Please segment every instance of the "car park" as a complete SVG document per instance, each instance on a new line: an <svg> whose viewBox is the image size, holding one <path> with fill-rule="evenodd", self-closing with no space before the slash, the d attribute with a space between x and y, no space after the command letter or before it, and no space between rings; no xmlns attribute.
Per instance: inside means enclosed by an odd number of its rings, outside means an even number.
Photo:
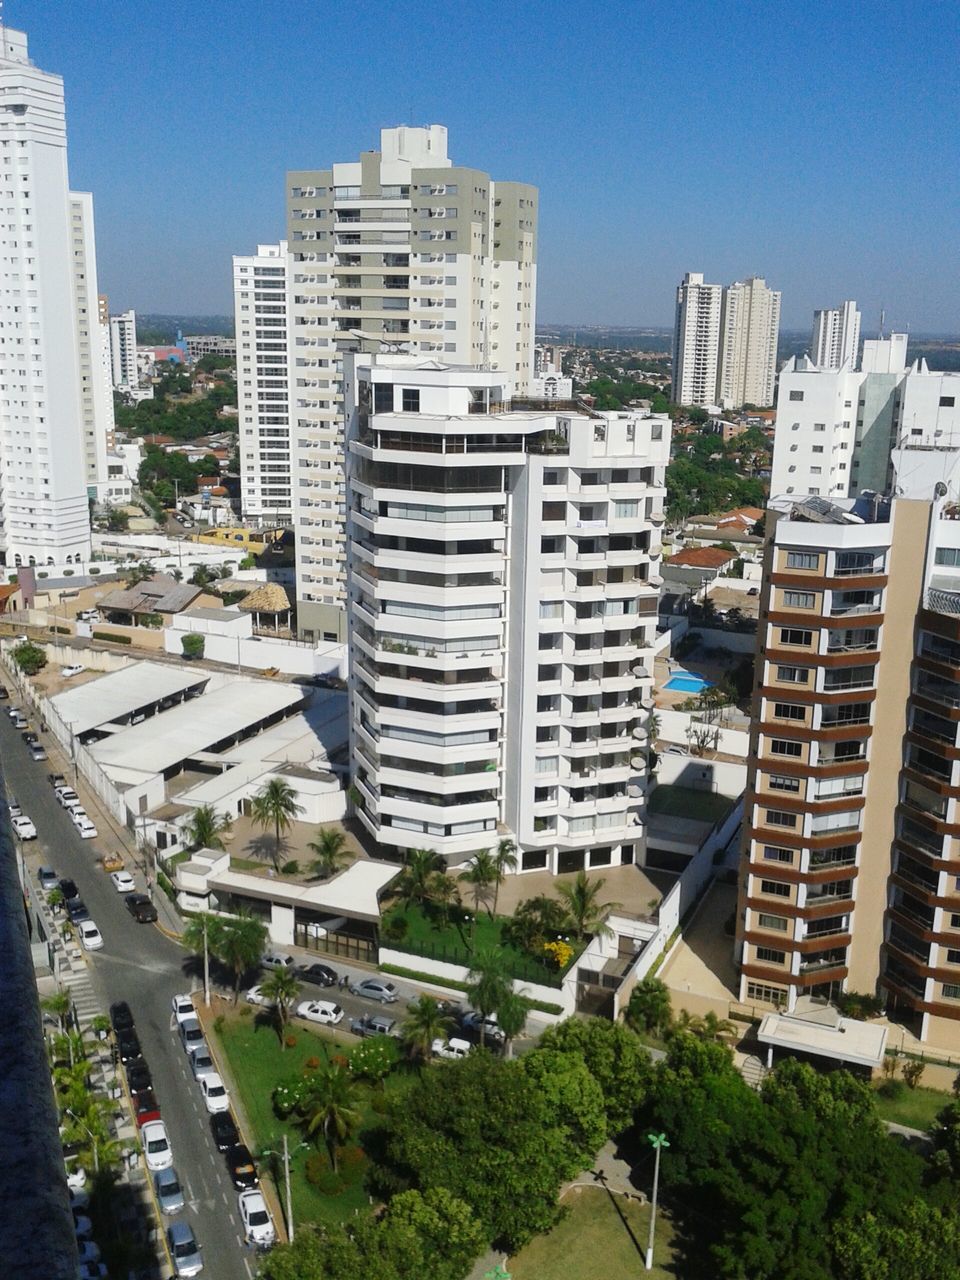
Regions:
<svg viewBox="0 0 960 1280"><path fill-rule="evenodd" d="M135 1024L133 1015L129 1005L125 1000L111 1004L109 1012L112 1027L115 1034L119 1034L132 1030Z"/></svg>
<svg viewBox="0 0 960 1280"><path fill-rule="evenodd" d="M298 967L295 975L302 981L308 982L325 988L337 985L339 978L338 974L330 967L322 963L317 962L306 966Z"/></svg>
<svg viewBox="0 0 960 1280"><path fill-rule="evenodd" d="M54 869L48 866L41 866L38 871L38 880L42 891L49 892L58 886L59 877Z"/></svg>
<svg viewBox="0 0 960 1280"><path fill-rule="evenodd" d="M185 1207L185 1200L176 1170L172 1167L154 1173L154 1187L159 1208L164 1215L170 1216L179 1212Z"/></svg>
<svg viewBox="0 0 960 1280"><path fill-rule="evenodd" d="M30 747L29 754L32 761L36 763L45 762L48 758L46 751L40 744L35 744Z"/></svg>
<svg viewBox="0 0 960 1280"><path fill-rule="evenodd" d="M104 944L103 938L97 926L92 919L86 919L79 922L78 930L83 947L88 951L103 949Z"/></svg>
<svg viewBox="0 0 960 1280"><path fill-rule="evenodd" d="M79 925L79 923L90 918L89 912L84 902L78 896L67 901L66 906L67 913L70 920L74 925Z"/></svg>
<svg viewBox="0 0 960 1280"><path fill-rule="evenodd" d="M137 1125L142 1128L147 1123L161 1119L161 1111L155 1095L152 1088L145 1088L132 1095L134 1113Z"/></svg>
<svg viewBox="0 0 960 1280"><path fill-rule="evenodd" d="M440 1038L434 1040L431 1047L434 1056L445 1059L458 1059L467 1057L473 1048L470 1042L461 1038L451 1037L448 1041Z"/></svg>
<svg viewBox="0 0 960 1280"><path fill-rule="evenodd" d="M162 1120L155 1120L144 1125L141 1131L141 1138L146 1166L152 1172L157 1172L163 1169L171 1167L173 1163L173 1155L165 1126Z"/></svg>
<svg viewBox="0 0 960 1280"><path fill-rule="evenodd" d="M19 839L23 841L28 841L37 839L37 831L35 825L28 816L22 815L11 819L14 832Z"/></svg>
<svg viewBox="0 0 960 1280"><path fill-rule="evenodd" d="M220 1075L215 1072L202 1075L199 1079L200 1092L209 1114L213 1114L228 1111L230 1107L230 1101L229 1094Z"/></svg>
<svg viewBox="0 0 960 1280"><path fill-rule="evenodd" d="M191 1277L199 1274L203 1267L202 1254L191 1227L185 1220L178 1220L169 1226L166 1233L169 1250L177 1277Z"/></svg>
<svg viewBox="0 0 960 1280"><path fill-rule="evenodd" d="M116 891L120 893L128 893L135 890L135 882L132 876L125 870L112 872L110 877Z"/></svg>
<svg viewBox="0 0 960 1280"><path fill-rule="evenodd" d="M399 993L393 983L383 979L371 979L360 980L350 985L349 989L353 995L383 1003L396 1003L399 999Z"/></svg>
<svg viewBox="0 0 960 1280"><path fill-rule="evenodd" d="M125 1064L142 1057L142 1051L138 1037L134 1029L117 1035L116 1040L116 1047L119 1060Z"/></svg>
<svg viewBox="0 0 960 1280"><path fill-rule="evenodd" d="M178 1026L184 1021L190 1019L196 1019L196 1012L192 998L189 994L177 994L172 999L172 1008L175 1021Z"/></svg>
<svg viewBox="0 0 960 1280"><path fill-rule="evenodd" d="M349 1029L353 1034L363 1038L378 1035L395 1035L397 1025L395 1020L381 1014L369 1014L350 1020Z"/></svg>
<svg viewBox="0 0 960 1280"><path fill-rule="evenodd" d="M238 1206L246 1242L267 1248L276 1241L276 1232L262 1193L255 1189L248 1189L241 1192L238 1197Z"/></svg>
<svg viewBox="0 0 960 1280"><path fill-rule="evenodd" d="M211 1056L207 1046L203 1044L192 1051L189 1056L191 1069L195 1079L199 1081L204 1075L216 1074L216 1066Z"/></svg>
<svg viewBox="0 0 960 1280"><path fill-rule="evenodd" d="M126 896L125 901L126 908L138 923L146 923L155 922L158 918L157 910L148 895L141 893L136 893Z"/></svg>
<svg viewBox="0 0 960 1280"><path fill-rule="evenodd" d="M344 1015L343 1010L339 1005L328 1001L304 1001L296 1006L295 1013L297 1017L324 1025L336 1025L342 1021Z"/></svg>
<svg viewBox="0 0 960 1280"><path fill-rule="evenodd" d="M234 1187L240 1190L249 1188L259 1184L259 1178L255 1163L248 1147L242 1144L238 1144L226 1153L226 1164Z"/></svg>
<svg viewBox="0 0 960 1280"><path fill-rule="evenodd" d="M226 1111L213 1114L210 1121L211 1131L218 1151L225 1152L240 1144L240 1136L235 1122L230 1112Z"/></svg>
<svg viewBox="0 0 960 1280"><path fill-rule="evenodd" d="M262 967L269 970L274 970L281 969L293 971L295 968L295 963L293 957L287 954L279 952L266 953L261 960Z"/></svg>
<svg viewBox="0 0 960 1280"><path fill-rule="evenodd" d="M195 1017L185 1019L177 1024L183 1049L188 1054L205 1042L201 1025L197 1019Z"/></svg>

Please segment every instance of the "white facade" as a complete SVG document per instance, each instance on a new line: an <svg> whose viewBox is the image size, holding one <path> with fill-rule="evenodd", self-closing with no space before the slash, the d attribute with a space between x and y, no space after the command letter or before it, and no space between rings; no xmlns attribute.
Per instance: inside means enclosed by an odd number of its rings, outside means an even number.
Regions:
<svg viewBox="0 0 960 1280"><path fill-rule="evenodd" d="M89 193L72 192L70 196L74 284L74 302L77 320L86 482L91 495L108 477L107 453L113 444L114 418L112 391L104 375L108 355L106 349L107 334L101 319L94 229L93 196Z"/></svg>
<svg viewBox="0 0 960 1280"><path fill-rule="evenodd" d="M135 313L132 309L110 317L110 335L111 367L114 389L125 393L138 386L139 376Z"/></svg>
<svg viewBox="0 0 960 1280"><path fill-rule="evenodd" d="M242 511L244 521L257 525L290 523L292 516L292 487L287 342L287 242L258 246L256 255L233 258Z"/></svg>
<svg viewBox="0 0 960 1280"><path fill-rule="evenodd" d="M567 401L571 400L573 396L573 379L554 373L545 373L532 379L530 385L530 393L533 398L548 400Z"/></svg>
<svg viewBox="0 0 960 1280"><path fill-rule="evenodd" d="M695 405L711 405L716 401L722 302L722 289L721 285L705 284L702 273L687 273L677 290L672 372L672 399L676 404Z"/></svg>
<svg viewBox="0 0 960 1280"><path fill-rule="evenodd" d="M0 292L0 381L5 397L0 406L0 549L8 567L27 563L68 565L85 561L90 551L84 413L73 235L73 204L68 181L63 79L35 68L28 60L26 34L0 27L0 164L7 194L0 216L0 239L5 257L3 288Z"/></svg>
<svg viewBox="0 0 960 1280"><path fill-rule="evenodd" d="M667 415L509 410L510 387L505 375L409 357L356 355L345 362L349 455L351 706L352 763L361 820L378 843L395 850L430 847L455 866L507 834L517 841L521 869L567 870L641 860L643 847L647 733L659 588L664 475L671 443Z"/></svg>
<svg viewBox="0 0 960 1280"><path fill-rule="evenodd" d="M773 404L776 370L781 294L767 287L763 278L751 277L744 282L735 282L723 289L717 391L717 400L724 409L737 409L749 404L761 409Z"/></svg>
<svg viewBox="0 0 960 1280"><path fill-rule="evenodd" d="M861 315L854 300L847 300L837 308L823 309L815 311L809 358L819 367L827 369L856 368L860 342Z"/></svg>
<svg viewBox="0 0 960 1280"><path fill-rule="evenodd" d="M447 153L446 128L435 126L382 129L379 151L364 152L358 161L334 164L329 170L288 173L290 417L293 442L293 517L296 530L298 613L302 635L330 642L345 637L345 588L342 355L346 351L399 351L503 370L518 389L527 392L532 370L535 327L537 191L523 184L494 181L484 172L454 165Z"/></svg>

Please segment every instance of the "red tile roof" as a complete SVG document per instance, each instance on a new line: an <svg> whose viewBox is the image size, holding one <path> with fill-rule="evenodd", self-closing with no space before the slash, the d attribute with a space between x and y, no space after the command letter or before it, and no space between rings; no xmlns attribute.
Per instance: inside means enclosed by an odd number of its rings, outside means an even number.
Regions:
<svg viewBox="0 0 960 1280"><path fill-rule="evenodd" d="M736 553L717 547L708 546L696 548L687 548L666 559L666 564L687 567L719 569L737 558Z"/></svg>

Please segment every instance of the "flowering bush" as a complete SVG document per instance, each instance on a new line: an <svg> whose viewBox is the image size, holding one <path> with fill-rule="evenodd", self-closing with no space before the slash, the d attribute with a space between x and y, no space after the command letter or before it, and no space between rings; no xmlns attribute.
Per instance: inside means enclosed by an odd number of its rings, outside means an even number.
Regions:
<svg viewBox="0 0 960 1280"><path fill-rule="evenodd" d="M557 940L543 943L543 952L548 962L555 966L558 971L563 971L570 963L574 954L573 946L562 940Z"/></svg>
<svg viewBox="0 0 960 1280"><path fill-rule="evenodd" d="M304 1097L307 1081L301 1077L283 1082L275 1087L272 1097L274 1108L279 1117L284 1118L297 1108Z"/></svg>

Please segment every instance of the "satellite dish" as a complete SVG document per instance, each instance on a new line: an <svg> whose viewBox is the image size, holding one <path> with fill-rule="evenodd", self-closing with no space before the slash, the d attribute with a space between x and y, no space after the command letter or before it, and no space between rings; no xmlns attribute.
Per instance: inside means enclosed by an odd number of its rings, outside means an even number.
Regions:
<svg viewBox="0 0 960 1280"><path fill-rule="evenodd" d="M935 498L941 498L946 496L948 491L947 486L943 481L938 481L935 486L934 493Z"/></svg>

